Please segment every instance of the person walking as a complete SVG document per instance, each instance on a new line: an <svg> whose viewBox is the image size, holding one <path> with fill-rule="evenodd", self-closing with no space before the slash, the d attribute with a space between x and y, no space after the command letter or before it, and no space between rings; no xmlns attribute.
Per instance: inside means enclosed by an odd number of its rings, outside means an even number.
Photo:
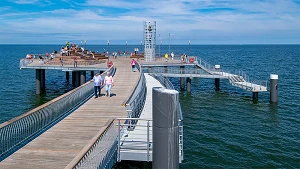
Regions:
<svg viewBox="0 0 300 169"><path fill-rule="evenodd" d="M166 53L165 55L166 63L168 60L168 53Z"/></svg>
<svg viewBox="0 0 300 169"><path fill-rule="evenodd" d="M133 58L131 62L132 70L133 71L134 71L136 63L136 62Z"/></svg>
<svg viewBox="0 0 300 169"><path fill-rule="evenodd" d="M174 60L174 53L172 51L171 55L171 59Z"/></svg>
<svg viewBox="0 0 300 169"><path fill-rule="evenodd" d="M107 75L105 76L104 83L106 86L106 96L109 97L107 96L111 97L111 89L113 85L114 87L114 83L113 78L110 74L110 72L107 72Z"/></svg>
<svg viewBox="0 0 300 169"><path fill-rule="evenodd" d="M63 60L62 55L60 59L59 58L60 62L61 67L63 67Z"/></svg>
<svg viewBox="0 0 300 169"><path fill-rule="evenodd" d="M97 73L96 73L92 80L94 83L94 92L95 98L98 98L98 94L99 92L99 97L101 96L101 92L102 80L103 80L101 76Z"/></svg>
<svg viewBox="0 0 300 169"><path fill-rule="evenodd" d="M77 57L74 57L74 67L77 67Z"/></svg>

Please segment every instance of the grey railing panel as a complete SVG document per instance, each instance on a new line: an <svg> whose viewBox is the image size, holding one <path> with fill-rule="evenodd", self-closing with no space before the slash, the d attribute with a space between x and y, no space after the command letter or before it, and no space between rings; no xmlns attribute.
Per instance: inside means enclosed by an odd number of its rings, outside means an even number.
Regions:
<svg viewBox="0 0 300 169"><path fill-rule="evenodd" d="M42 105L28 112L6 122L0 124L0 162L8 155L19 148L26 143L48 128L62 118L68 114L74 107L82 102L86 99L92 96L94 91L92 82L88 82L65 94ZM113 76L115 68L108 69ZM107 71L101 75L105 76Z"/></svg>
<svg viewBox="0 0 300 169"><path fill-rule="evenodd" d="M90 142L74 159L66 168L67 169L75 169L90 168L109 169L113 167L117 160L117 140L118 132L113 120L110 120L98 133Z"/></svg>

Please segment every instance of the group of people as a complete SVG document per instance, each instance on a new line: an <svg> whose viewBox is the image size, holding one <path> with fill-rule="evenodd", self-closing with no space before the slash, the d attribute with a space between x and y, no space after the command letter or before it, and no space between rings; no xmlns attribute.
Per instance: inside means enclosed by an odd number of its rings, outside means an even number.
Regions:
<svg viewBox="0 0 300 169"><path fill-rule="evenodd" d="M111 77L110 72L107 72L107 73L103 80L101 76L97 72L91 81L95 82L94 83L94 92L95 98L97 98L101 96L101 86L104 86L105 84L106 95L107 97L111 97L111 89L114 85L114 81L112 75ZM135 66L137 62L133 59L132 58L131 63L132 71L135 71Z"/></svg>
<svg viewBox="0 0 300 169"><path fill-rule="evenodd" d="M167 54L166 52L165 57L166 63L168 61L169 57L168 52ZM174 60L174 53L172 51L171 53L170 56L171 54L171 59Z"/></svg>
<svg viewBox="0 0 300 169"><path fill-rule="evenodd" d="M97 72L95 75L92 80L94 83L94 90L95 98L97 98L101 96L101 86L105 85L106 95L107 97L111 97L111 89L114 85L113 77L110 74L110 72L107 72L107 74L104 79L104 81L101 76L101 74L100 76Z"/></svg>

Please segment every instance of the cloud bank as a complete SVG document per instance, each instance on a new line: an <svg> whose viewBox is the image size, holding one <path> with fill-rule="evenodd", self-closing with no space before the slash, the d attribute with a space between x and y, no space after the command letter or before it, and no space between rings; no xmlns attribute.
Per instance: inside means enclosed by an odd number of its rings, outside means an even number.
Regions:
<svg viewBox="0 0 300 169"><path fill-rule="evenodd" d="M300 0L242 0L240 1L234 0L143 0L139 1L135 0L61 0L54 1L46 0L1 0L0 4L0 31L1 35L0 40L0 44L34 44L38 43L49 44L63 43L67 41L79 42L85 39L91 44L105 44L109 39L112 44L122 44L126 41L132 44L139 44L143 37L143 21L156 21L157 25L157 40L159 34L163 43L167 41L169 32L173 34L171 43L176 44L188 44L189 39L192 44L262 44L266 43L271 44L298 44L300 41Z"/></svg>

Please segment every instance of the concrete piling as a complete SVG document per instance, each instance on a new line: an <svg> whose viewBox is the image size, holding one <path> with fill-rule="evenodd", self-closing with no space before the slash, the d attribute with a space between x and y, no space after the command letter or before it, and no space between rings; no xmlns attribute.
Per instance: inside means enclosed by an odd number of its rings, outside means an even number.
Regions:
<svg viewBox="0 0 300 169"><path fill-rule="evenodd" d="M270 77L270 102L277 103L278 101L278 75L276 74L271 74Z"/></svg>
<svg viewBox="0 0 300 169"><path fill-rule="evenodd" d="M162 168L167 169L179 169L179 129L178 125L179 115L178 109L179 99L179 93L175 90L173 90L157 87L152 88L153 96L152 94L153 106L153 150L152 169L160 169Z"/></svg>
<svg viewBox="0 0 300 169"><path fill-rule="evenodd" d="M80 71L80 85L84 84L86 81L86 71Z"/></svg>
<svg viewBox="0 0 300 169"><path fill-rule="evenodd" d="M186 88L188 93L192 92L191 91L191 79L192 78L188 77L186 79Z"/></svg>
<svg viewBox="0 0 300 169"><path fill-rule="evenodd" d="M66 71L66 81L69 81L69 73L70 72Z"/></svg>
<svg viewBox="0 0 300 169"><path fill-rule="evenodd" d="M184 90L184 77L180 77L180 90ZM185 74L184 66L180 66L180 70L181 74Z"/></svg>
<svg viewBox="0 0 300 169"><path fill-rule="evenodd" d="M45 73L45 69L41 69L41 91L45 91L46 86L44 85L46 85L45 82L45 77L46 79Z"/></svg>
<svg viewBox="0 0 300 169"><path fill-rule="evenodd" d="M215 90L219 91L220 89L220 78L215 78ZM215 70L216 72L220 72L220 65L215 65Z"/></svg>
<svg viewBox="0 0 300 169"><path fill-rule="evenodd" d="M41 92L41 69L36 69L36 94L40 94Z"/></svg>

